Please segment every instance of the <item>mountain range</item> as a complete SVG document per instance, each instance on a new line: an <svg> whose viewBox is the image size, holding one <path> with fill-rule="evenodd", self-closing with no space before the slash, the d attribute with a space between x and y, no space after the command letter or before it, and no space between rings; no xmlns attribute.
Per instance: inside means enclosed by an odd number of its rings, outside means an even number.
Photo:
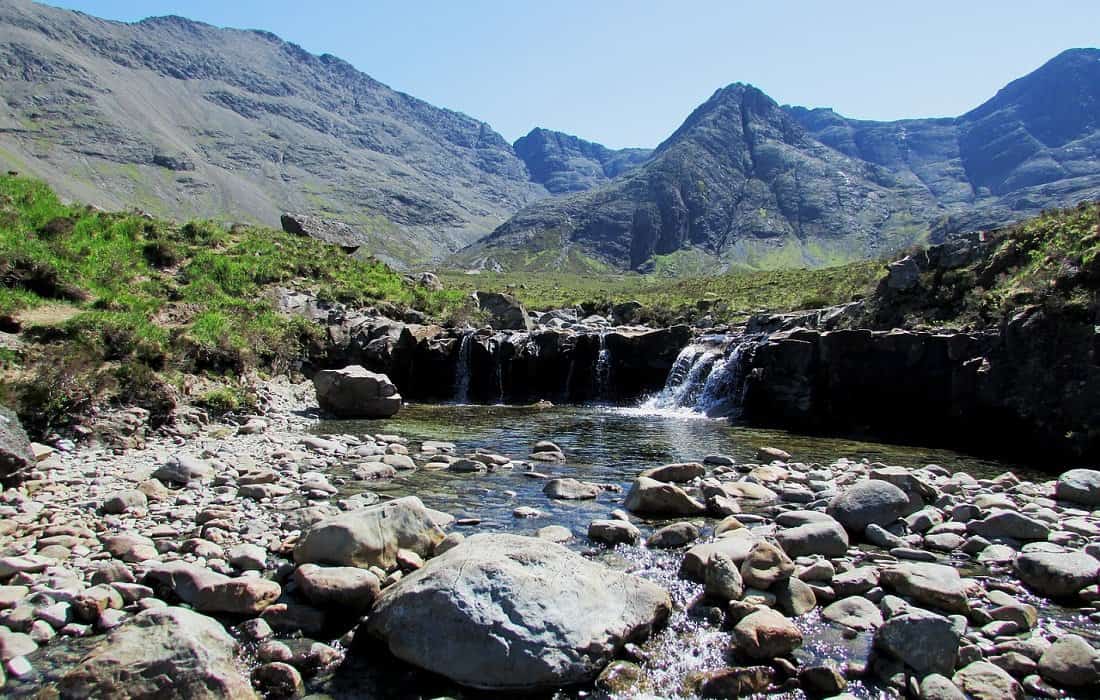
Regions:
<svg viewBox="0 0 1100 700"><path fill-rule="evenodd" d="M278 225L282 212L299 212L350 224L364 249L394 264L435 264L515 270L704 272L739 267L817 266L892 253L911 244L940 240L958 231L1001 225L1052 207L1100 197L1100 49L1071 49L1009 85L976 109L958 117L881 122L850 119L830 110L779 105L757 87L737 82L719 90L655 149L613 149L540 127L510 145L486 123L392 90L333 55L313 55L264 31L223 29L173 16L122 24L22 0L0 1L0 165L45 179L63 195L109 208L135 207L173 218L204 217Z"/></svg>

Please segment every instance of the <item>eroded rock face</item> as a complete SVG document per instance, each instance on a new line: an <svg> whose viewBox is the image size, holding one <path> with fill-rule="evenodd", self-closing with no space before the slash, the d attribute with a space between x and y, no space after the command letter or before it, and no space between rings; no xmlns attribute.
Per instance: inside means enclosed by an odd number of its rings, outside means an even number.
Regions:
<svg viewBox="0 0 1100 700"><path fill-rule="evenodd" d="M4 406L0 406L0 483L9 484L19 481L22 475L31 468L35 461L31 452L29 440L18 418L14 412Z"/></svg>
<svg viewBox="0 0 1100 700"><path fill-rule="evenodd" d="M378 566L386 570L395 567L398 549L408 549L422 556L429 556L435 547L445 536L430 512L417 497L409 496L382 504L344 513L315 523L304 534L294 550L294 560L300 564L309 563L361 567Z"/></svg>
<svg viewBox="0 0 1100 700"><path fill-rule="evenodd" d="M469 538L386 590L376 605L367 625L370 633L388 644L390 651L403 660L468 686L486 689L519 691L551 688L593 680L625 642L643 639L668 618L672 603L667 593L657 585L587 560L561 546L534 538L500 534L480 534Z"/></svg>
<svg viewBox="0 0 1100 700"><path fill-rule="evenodd" d="M358 365L352 365L339 370L324 370L317 373L313 379L319 405L325 411L339 417L356 418L387 418L397 413L402 404L402 399L395 386L386 375L371 372Z"/></svg>
<svg viewBox="0 0 1100 700"><path fill-rule="evenodd" d="M85 657L78 666L64 676L60 683L61 697L68 698L109 697L148 700L219 700L224 698L243 700L257 698L248 680L235 665L236 643L217 621L183 608L168 607L144 611L114 631Z"/></svg>

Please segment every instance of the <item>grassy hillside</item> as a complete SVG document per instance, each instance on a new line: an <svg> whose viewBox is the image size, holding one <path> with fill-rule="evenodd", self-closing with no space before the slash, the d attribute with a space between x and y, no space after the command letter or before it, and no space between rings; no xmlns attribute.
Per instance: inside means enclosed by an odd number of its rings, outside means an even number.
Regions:
<svg viewBox="0 0 1100 700"><path fill-rule="evenodd" d="M881 290L869 300L867 322L882 326L973 328L996 327L1026 307L1040 307L1052 313L1100 320L1100 202L1085 202L1074 208L1048 211L1019 224L988 233L981 256L965 265L934 266L921 272L919 285L908 291Z"/></svg>
<svg viewBox="0 0 1100 700"><path fill-rule="evenodd" d="M467 305L461 292L424 292L382 263L352 259L338 248L264 227L225 227L201 220L179 225L135 214L113 213L63 204L44 183L20 177L4 176L0 178L0 326L36 343L32 353L3 349L5 399L18 405L34 430L47 431L102 398L135 403L162 410L172 389L166 383L183 374L210 374L229 379L253 370L279 371L298 355L314 329L307 322L274 311L274 287L304 288L326 298L361 305L382 302L443 317ZM222 391L217 402L233 404Z"/></svg>
<svg viewBox="0 0 1100 700"><path fill-rule="evenodd" d="M738 272L710 277L667 277L632 274L581 275L570 273L551 273L533 274L483 272L479 274L446 273L442 275L449 288L472 291L476 289L511 292L531 309L543 309L579 305L604 311L614 304L630 300L638 301L645 307L647 316L659 322L699 316L702 309L708 311L716 321L739 321L758 311L780 312L819 307L848 302L868 295L884 273L884 265L878 261L865 261L831 268Z"/></svg>

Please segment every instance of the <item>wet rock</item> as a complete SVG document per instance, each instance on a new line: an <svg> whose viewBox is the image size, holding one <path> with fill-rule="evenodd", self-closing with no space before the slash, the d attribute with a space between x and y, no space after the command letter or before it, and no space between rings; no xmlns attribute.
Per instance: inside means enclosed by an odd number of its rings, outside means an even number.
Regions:
<svg viewBox="0 0 1100 700"><path fill-rule="evenodd" d="M721 552L715 552L709 559L706 566L704 589L707 596L721 600L739 600L744 592L744 585L739 566L728 556Z"/></svg>
<svg viewBox="0 0 1100 700"><path fill-rule="evenodd" d="M840 557L846 554L849 544L848 534L838 522L814 522L778 531L775 536L778 543L789 556L794 557L807 556L816 554L828 557Z"/></svg>
<svg viewBox="0 0 1100 700"><path fill-rule="evenodd" d="M445 537L429 511L417 497L409 496L385 503L341 514L312 525L295 547L294 558L298 564L308 563L363 567L376 566L389 570L395 566L398 549L409 549L424 557L430 555L436 545Z"/></svg>
<svg viewBox="0 0 1100 700"><path fill-rule="evenodd" d="M681 522L664 526L653 533L647 540L646 545L651 548L665 549L684 546L699 538L700 532L699 527L689 522Z"/></svg>
<svg viewBox="0 0 1100 700"><path fill-rule="evenodd" d="M773 461L788 462L791 458L791 454L779 448L765 446L757 449L755 459L763 463L769 463Z"/></svg>
<svg viewBox="0 0 1100 700"><path fill-rule="evenodd" d="M676 463L652 468L641 472L640 476L667 483L686 483L705 476L705 467L699 463Z"/></svg>
<svg viewBox="0 0 1100 700"><path fill-rule="evenodd" d="M377 577L367 569L352 567L322 567L312 564L303 564L295 571L294 578L302 594L308 602L319 607L333 607L356 612L366 612L381 593L381 583Z"/></svg>
<svg viewBox="0 0 1100 700"><path fill-rule="evenodd" d="M499 534L484 534L471 537L458 546L433 560L383 593L367 623L371 634L386 641L392 653L403 660L475 688L515 691L550 688L593 680L624 642L641 640L667 619L672 605L667 593L652 583L608 569L558 545L531 538Z"/></svg>
<svg viewBox="0 0 1100 700"><path fill-rule="evenodd" d="M602 671L596 680L595 684L597 688L613 695L627 694L644 679L645 675L643 670L636 664L629 661L618 660L611 663Z"/></svg>
<svg viewBox="0 0 1100 700"><path fill-rule="evenodd" d="M734 650L750 659L767 660L786 655L802 645L802 635L798 628L785 617L779 613L769 609L763 609L746 616L736 624L733 631L735 645Z"/></svg>
<svg viewBox="0 0 1100 700"><path fill-rule="evenodd" d="M553 499L568 500L588 500L597 498L602 491L600 485L581 481L571 478L560 478L548 481L543 490L544 494Z"/></svg>
<svg viewBox="0 0 1100 700"><path fill-rule="evenodd" d="M901 595L910 597L920 603L950 612L967 613L970 609L969 599L972 592L972 584L960 576L958 570L950 566L926 563L905 563L883 570L880 575L881 584Z"/></svg>
<svg viewBox="0 0 1100 700"><path fill-rule="evenodd" d="M882 613L876 605L865 598L858 596L852 596L835 601L823 609L822 615L825 619L859 630L871 630L880 627L884 621Z"/></svg>
<svg viewBox="0 0 1100 700"><path fill-rule="evenodd" d="M559 525L550 525L539 529L536 533L537 538L551 542L562 543L567 542L573 539L573 534L569 529Z"/></svg>
<svg viewBox="0 0 1100 700"><path fill-rule="evenodd" d="M304 685L302 677L298 670L289 664L281 662L272 662L259 665L251 672L251 680L256 689L272 700L300 697L304 692Z"/></svg>
<svg viewBox="0 0 1100 700"><path fill-rule="evenodd" d="M843 691L847 686L847 680L838 668L832 664L820 664L802 668L798 675L799 684L806 692L812 696L831 697Z"/></svg>
<svg viewBox="0 0 1100 700"><path fill-rule="evenodd" d="M354 418L389 418L401 409L402 399L395 386L386 375L371 372L358 365L352 365L338 370L323 370L316 373L313 378L318 402L322 410L339 417Z"/></svg>
<svg viewBox="0 0 1100 700"><path fill-rule="evenodd" d="M622 544L634 544L641 538L641 531L631 523L616 519L609 520L596 520L591 522L588 529L588 538L594 542L598 542L611 546Z"/></svg>
<svg viewBox="0 0 1100 700"><path fill-rule="evenodd" d="M968 697L974 700L1024 700L1025 696L1023 689L1018 682L1002 669L988 662L978 661L966 666L955 673L952 680Z"/></svg>
<svg viewBox="0 0 1100 700"><path fill-rule="evenodd" d="M857 483L834 498L830 503L827 510L828 514L837 520L845 529L854 534L861 534L871 524L885 526L905 515L910 507L909 497L900 488L886 481L868 479Z"/></svg>
<svg viewBox="0 0 1100 700"><path fill-rule="evenodd" d="M132 620L113 631L83 659L79 665L62 678L59 685L62 697L112 697L186 699L252 699L256 697L248 680L242 676L235 662L236 644L218 622L194 612L180 608L168 607L139 613Z"/></svg>
<svg viewBox="0 0 1100 700"><path fill-rule="evenodd" d="M625 501L625 508L631 512L648 515L691 516L704 514L705 506L677 486L660 482L646 477L639 477L634 482Z"/></svg>
<svg viewBox="0 0 1100 700"><path fill-rule="evenodd" d="M763 590L778 582L790 578L794 571L794 563L783 551L769 542L760 542L753 546L745 560L741 564L740 573L746 585Z"/></svg>
<svg viewBox="0 0 1100 700"><path fill-rule="evenodd" d="M697 680L698 695L705 698L737 698L751 696L766 692L772 685L775 679L776 673L772 667L763 665L724 669L711 672Z"/></svg>
<svg viewBox="0 0 1100 700"><path fill-rule="evenodd" d="M939 615L923 612L913 612L890 617L877 631L875 641L877 647L900 661L920 675L931 673L950 674L954 669L960 641L959 632L949 619Z"/></svg>
<svg viewBox="0 0 1100 700"><path fill-rule="evenodd" d="M1052 597L1067 597L1074 596L1085 587L1095 582L1100 574L1100 561L1086 554L1078 552L1069 553L1057 552L1034 551L1021 554L1015 561L1015 573L1027 587L1040 594Z"/></svg>
<svg viewBox="0 0 1100 700"><path fill-rule="evenodd" d="M1094 648L1083 638L1075 634L1067 634L1056 639L1051 646L1044 651L1038 663L1038 670L1043 679L1062 687L1077 688L1100 688L1100 651Z"/></svg>

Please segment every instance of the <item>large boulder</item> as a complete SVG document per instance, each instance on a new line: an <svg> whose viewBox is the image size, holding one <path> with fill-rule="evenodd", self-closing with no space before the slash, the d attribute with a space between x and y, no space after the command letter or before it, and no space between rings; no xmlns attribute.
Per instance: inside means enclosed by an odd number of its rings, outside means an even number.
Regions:
<svg viewBox="0 0 1100 700"><path fill-rule="evenodd" d="M535 538L501 534L476 534L384 591L368 621L368 633L385 641L394 656L469 687L503 691L530 691L592 681L625 643L642 640L667 619L672 605L668 594L657 585L588 560L562 546Z"/></svg>
<svg viewBox="0 0 1100 700"><path fill-rule="evenodd" d="M801 646L803 639L800 630L782 614L770 609L762 609L748 615L740 620L734 628L733 632L734 650L752 660L767 660L786 655Z"/></svg>
<svg viewBox="0 0 1100 700"><path fill-rule="evenodd" d="M529 331L533 330L534 326L526 310L519 301L510 295L494 292L477 291L475 295L479 308L490 315L489 323L492 328L498 330L508 330Z"/></svg>
<svg viewBox="0 0 1100 700"><path fill-rule="evenodd" d="M776 533L776 540L786 553L792 557L815 555L822 555L826 557L840 557L846 554L849 544L848 534L839 523L831 519L818 522L811 522L791 528L780 530Z"/></svg>
<svg viewBox="0 0 1100 700"><path fill-rule="evenodd" d="M323 410L338 417L355 418L388 418L397 413L402 404L402 399L395 386L386 375L371 372L359 365L353 365L337 370L323 370L316 373L313 380L319 405Z"/></svg>
<svg viewBox="0 0 1100 700"><path fill-rule="evenodd" d="M1084 469L1073 469L1062 474L1057 481L1055 492L1058 499L1086 506L1093 507L1100 506L1100 470Z"/></svg>
<svg viewBox="0 0 1100 700"><path fill-rule="evenodd" d="M218 622L192 611L175 607L148 609L112 632L61 679L59 686L61 698L109 697L136 700L184 700L223 699L240 700L257 698L249 682L236 665L236 643Z"/></svg>
<svg viewBox="0 0 1100 700"><path fill-rule="evenodd" d="M350 254L356 251L363 245L368 242L367 236L345 223L301 213L283 213L280 218L283 232L312 238L329 244L338 246Z"/></svg>
<svg viewBox="0 0 1100 700"><path fill-rule="evenodd" d="M1056 639L1053 644L1042 653L1038 663L1038 670L1043 678L1060 686L1068 687L1095 688L1100 687L1100 652L1079 635L1067 634Z"/></svg>
<svg viewBox="0 0 1100 700"><path fill-rule="evenodd" d="M910 597L921 604L952 612L967 614L970 610L970 598L974 592L975 585L972 580L962 578L956 568L939 564L919 562L907 562L882 570L880 580L882 585L900 595Z"/></svg>
<svg viewBox="0 0 1100 700"><path fill-rule="evenodd" d="M922 611L903 614L892 617L879 628L875 638L876 646L912 669L920 676L930 673L939 673L946 676L954 670L960 642L960 633L948 618Z"/></svg>
<svg viewBox="0 0 1100 700"><path fill-rule="evenodd" d="M834 498L830 503L827 510L828 514L837 520L845 529L855 534L861 534L871 524L882 526L889 524L906 514L910 506L910 499L903 490L891 483L882 480L868 479L856 484Z"/></svg>
<svg viewBox="0 0 1100 700"><path fill-rule="evenodd" d="M1085 587L1097 582L1100 571L1100 561L1082 552L1049 552L1037 551L1022 553L1015 561L1016 574L1027 587L1042 595L1058 598L1075 596Z"/></svg>
<svg viewBox="0 0 1100 700"><path fill-rule="evenodd" d="M416 496L409 496L378 505L347 512L315 523L303 535L294 550L294 559L299 564L307 563L361 567L378 566L386 570L393 569L399 549L407 549L427 557L445 536L432 514Z"/></svg>
<svg viewBox="0 0 1100 700"><path fill-rule="evenodd" d="M706 507L678 486L642 476L635 480L625 500L625 508L634 513L645 515L691 516L704 514Z"/></svg>
<svg viewBox="0 0 1100 700"><path fill-rule="evenodd" d="M29 440L18 418L14 412L0 404L0 484L9 485L19 481L26 471L30 470L35 463L34 457L31 451Z"/></svg>

